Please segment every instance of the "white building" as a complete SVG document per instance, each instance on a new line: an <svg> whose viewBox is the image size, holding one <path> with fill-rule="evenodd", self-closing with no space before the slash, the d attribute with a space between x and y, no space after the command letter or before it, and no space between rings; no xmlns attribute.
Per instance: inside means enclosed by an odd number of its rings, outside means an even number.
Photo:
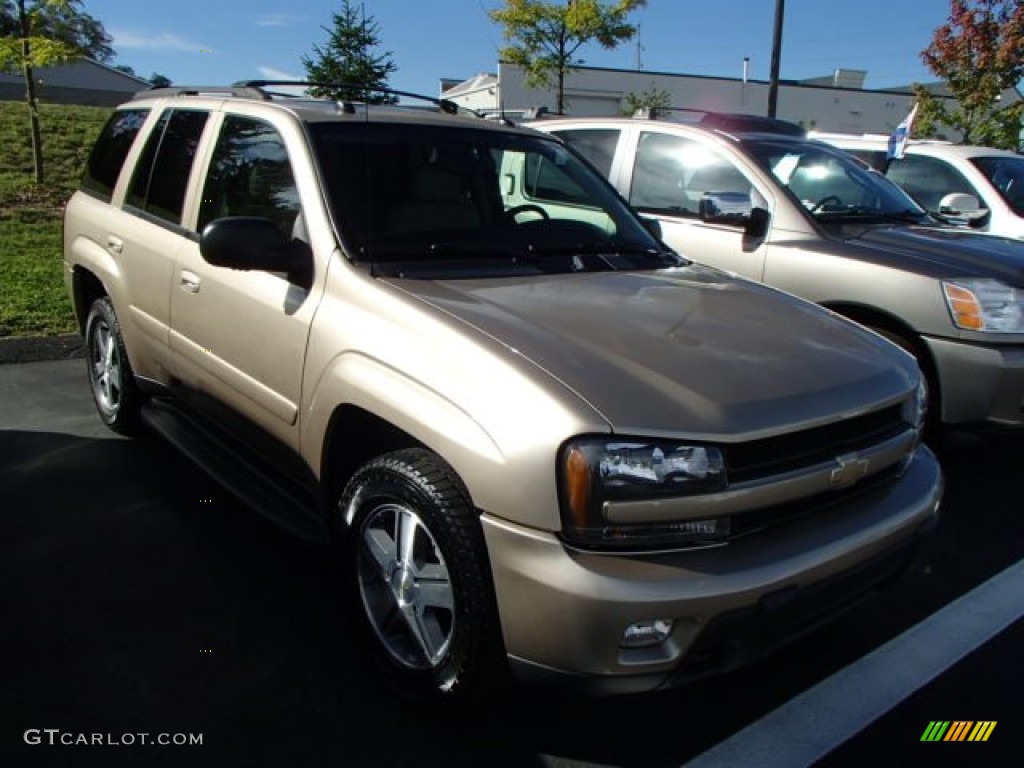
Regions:
<svg viewBox="0 0 1024 768"><path fill-rule="evenodd" d="M766 81L578 66L565 77L566 112L578 116L606 116L623 114L629 94L664 92L668 94L671 106L731 113L767 114L770 83ZM799 81L780 81L778 93L776 116L812 130L851 133L890 133L909 112L915 100L910 86L871 90L862 88L866 71L837 69L831 76ZM497 74L482 74L444 90L442 95L463 106L487 113L503 110L514 117L526 110L542 107L553 113L557 107L557 94L554 88L538 89L527 87L524 71L513 65L500 62ZM938 95L950 98L941 86L929 86ZM1010 102L1020 98L1011 90L1002 97ZM956 140L959 136L950 131L943 137Z"/></svg>

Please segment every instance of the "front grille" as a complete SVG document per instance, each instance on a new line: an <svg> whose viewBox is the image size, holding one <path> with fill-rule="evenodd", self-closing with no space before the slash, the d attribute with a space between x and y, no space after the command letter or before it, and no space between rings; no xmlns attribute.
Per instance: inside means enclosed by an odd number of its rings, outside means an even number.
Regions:
<svg viewBox="0 0 1024 768"><path fill-rule="evenodd" d="M846 504L858 497L866 494L891 482L898 477L901 471L901 464L894 464L847 488L835 490L778 505L737 513L731 517L730 541L767 528L794 521L806 516L822 514L840 505Z"/></svg>
<svg viewBox="0 0 1024 768"><path fill-rule="evenodd" d="M907 431L910 426L903 420L903 408L900 403L889 407L812 429L724 447L725 461L730 485L766 478L831 460L841 455L866 449Z"/></svg>

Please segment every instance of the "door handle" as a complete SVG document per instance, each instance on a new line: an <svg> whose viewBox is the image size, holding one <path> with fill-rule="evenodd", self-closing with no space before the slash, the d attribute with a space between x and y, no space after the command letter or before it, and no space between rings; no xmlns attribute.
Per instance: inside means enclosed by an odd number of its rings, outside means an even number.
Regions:
<svg viewBox="0 0 1024 768"><path fill-rule="evenodd" d="M200 277L194 273L189 271L182 271L180 277L180 285L186 291L194 294L199 292L201 281Z"/></svg>
<svg viewBox="0 0 1024 768"><path fill-rule="evenodd" d="M112 235L108 235L107 242L107 248L111 253L118 254L122 253L124 244L120 238Z"/></svg>

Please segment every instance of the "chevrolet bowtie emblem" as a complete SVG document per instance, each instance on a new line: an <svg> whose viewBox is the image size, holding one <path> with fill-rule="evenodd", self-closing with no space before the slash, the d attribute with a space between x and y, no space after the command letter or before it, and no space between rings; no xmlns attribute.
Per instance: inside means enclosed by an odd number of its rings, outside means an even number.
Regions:
<svg viewBox="0 0 1024 768"><path fill-rule="evenodd" d="M869 465L869 460L860 458L857 453L850 453L835 457L835 461L838 466L830 473L830 486L834 489L844 488L853 484L866 475Z"/></svg>

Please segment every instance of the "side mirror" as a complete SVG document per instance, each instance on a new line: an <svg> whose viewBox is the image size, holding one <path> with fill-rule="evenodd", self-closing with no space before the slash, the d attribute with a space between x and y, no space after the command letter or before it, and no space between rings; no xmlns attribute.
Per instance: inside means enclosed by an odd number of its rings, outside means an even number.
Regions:
<svg viewBox="0 0 1024 768"><path fill-rule="evenodd" d="M716 223L738 225L745 225L749 219L753 208L751 197L748 193L730 192L706 192L699 201L699 216L701 220L710 223Z"/></svg>
<svg viewBox="0 0 1024 768"><path fill-rule="evenodd" d="M199 241L200 253L207 262L213 265L239 270L278 272L290 273L302 266L295 250L280 230L277 224L269 219L258 217L227 217L212 221L204 228Z"/></svg>
<svg viewBox="0 0 1024 768"><path fill-rule="evenodd" d="M744 231L744 237L748 239L761 240L767 236L770 222L771 214L766 208L758 207L753 207Z"/></svg>
<svg viewBox="0 0 1024 768"><path fill-rule="evenodd" d="M988 213L987 209L981 207L980 202L975 196L964 193L951 193L946 195L939 201L938 213L944 216L952 216L965 219L969 222L983 217Z"/></svg>
<svg viewBox="0 0 1024 768"><path fill-rule="evenodd" d="M660 242L662 241L662 228L659 220L650 217L640 216L640 220L646 230Z"/></svg>

